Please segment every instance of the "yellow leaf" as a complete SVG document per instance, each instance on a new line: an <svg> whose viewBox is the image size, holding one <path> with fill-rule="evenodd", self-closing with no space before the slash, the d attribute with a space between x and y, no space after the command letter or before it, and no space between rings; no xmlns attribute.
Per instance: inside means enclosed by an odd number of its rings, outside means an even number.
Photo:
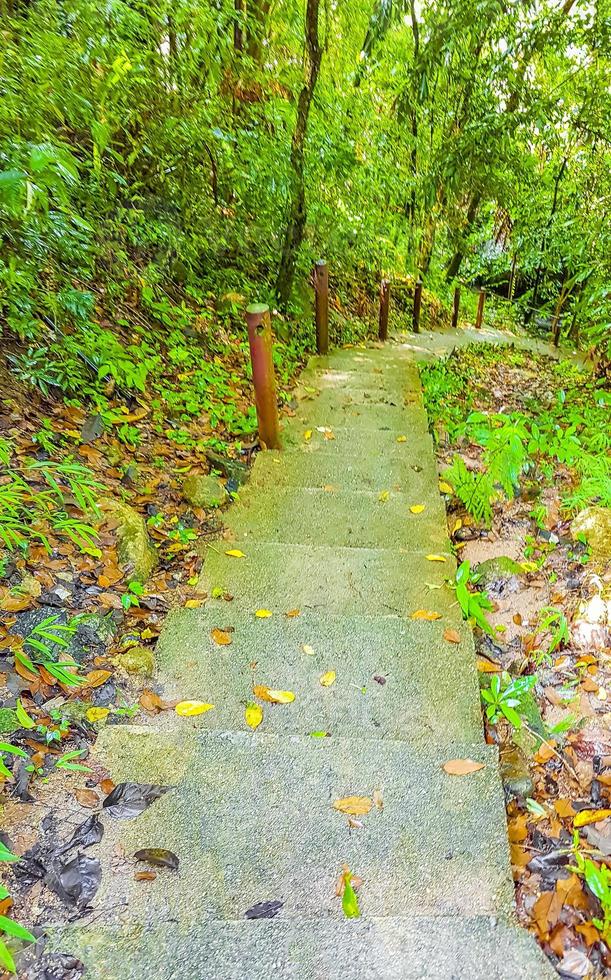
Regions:
<svg viewBox="0 0 611 980"><path fill-rule="evenodd" d="M311 645L307 644L303 644L302 649L305 654L309 656L315 656L315 651Z"/></svg>
<svg viewBox="0 0 611 980"><path fill-rule="evenodd" d="M440 614L436 612L423 609L420 609L411 614L411 620L417 620L434 621L442 618Z"/></svg>
<svg viewBox="0 0 611 980"><path fill-rule="evenodd" d="M416 504L410 506L410 511L414 514L418 514L422 513L425 509L425 505L423 504Z"/></svg>
<svg viewBox="0 0 611 980"><path fill-rule="evenodd" d="M389 490L385 490L380 492L378 498L380 502L387 502L390 496L390 492Z"/></svg>
<svg viewBox="0 0 611 980"><path fill-rule="evenodd" d="M582 810L578 812L574 818L573 823L574 828L579 828L594 823L596 823L611 816L611 809L597 809L595 810Z"/></svg>
<svg viewBox="0 0 611 980"><path fill-rule="evenodd" d="M101 707L90 707L86 712L86 717L88 721L94 723L102 720L106 718L110 713L110 709Z"/></svg>
<svg viewBox="0 0 611 980"><path fill-rule="evenodd" d="M439 481L439 489L441 493L448 494L453 494L453 489L451 485L444 481Z"/></svg>
<svg viewBox="0 0 611 980"><path fill-rule="evenodd" d="M461 519L457 519L454 525L451 533L452 535L463 526L463 523Z"/></svg>
<svg viewBox="0 0 611 980"><path fill-rule="evenodd" d="M202 701L181 701L175 707L175 712L182 717L190 717L202 714L214 708L213 704L201 702Z"/></svg>
<svg viewBox="0 0 611 980"><path fill-rule="evenodd" d="M198 608L203 605L203 600L197 599L190 599L185 602L185 608L191 609L192 608Z"/></svg>
<svg viewBox="0 0 611 980"><path fill-rule="evenodd" d="M477 668L479 672L488 673L497 673L502 671L502 665L482 659L478 659L476 663Z"/></svg>
<svg viewBox="0 0 611 980"><path fill-rule="evenodd" d="M454 759L444 763L443 768L446 773L450 775L455 775L459 776L471 774L484 768L486 766L482 763L476 762L470 759Z"/></svg>
<svg viewBox="0 0 611 980"><path fill-rule="evenodd" d="M232 637L230 632L216 627L212 629L210 634L213 641L218 645L224 646L232 644Z"/></svg>
<svg viewBox="0 0 611 980"><path fill-rule="evenodd" d="M444 639L449 642L457 644L460 643L460 636L458 632L453 629L447 628L443 634Z"/></svg>
<svg viewBox="0 0 611 980"><path fill-rule="evenodd" d="M305 441L309 441L311 439L312 435L312 430L306 430L304 433L304 439Z"/></svg>
<svg viewBox="0 0 611 980"><path fill-rule="evenodd" d="M239 549L231 549L225 551L225 555L237 558L246 558L245 554Z"/></svg>
<svg viewBox="0 0 611 980"><path fill-rule="evenodd" d="M320 685L327 687L333 685L336 679L336 671L331 670L324 673L320 678Z"/></svg>
<svg viewBox="0 0 611 980"><path fill-rule="evenodd" d="M260 705L249 701L246 706L244 715L246 723L254 730L260 725L263 719L263 710Z"/></svg>
<svg viewBox="0 0 611 980"><path fill-rule="evenodd" d="M372 800L367 797L350 796L336 800L333 804L333 808L343 813L355 816L361 816L370 812L372 805Z"/></svg>
<svg viewBox="0 0 611 980"><path fill-rule="evenodd" d="M397 443L404 443L407 441L407 437L404 435L399 435L396 440Z"/></svg>
<svg viewBox="0 0 611 980"><path fill-rule="evenodd" d="M295 700L295 696L293 692L289 691L283 691L271 689L265 685L254 685L253 690L253 695L261 700L273 703L287 704Z"/></svg>
<svg viewBox="0 0 611 980"><path fill-rule="evenodd" d="M447 559L444 556L435 554L430 554L426 556L428 561L435 562L446 562Z"/></svg>
<svg viewBox="0 0 611 980"><path fill-rule="evenodd" d="M265 609L259 609L255 611L255 616L262 619L272 617L272 611Z"/></svg>

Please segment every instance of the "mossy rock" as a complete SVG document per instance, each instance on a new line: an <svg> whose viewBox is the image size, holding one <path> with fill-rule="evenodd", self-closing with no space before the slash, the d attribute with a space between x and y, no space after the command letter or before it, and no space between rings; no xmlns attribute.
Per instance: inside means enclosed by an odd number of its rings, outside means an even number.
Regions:
<svg viewBox="0 0 611 980"><path fill-rule="evenodd" d="M507 556L501 556L488 559L480 563L475 570L478 576L478 585L485 587L490 585L495 582L506 582L521 574L523 570L520 564Z"/></svg>
<svg viewBox="0 0 611 980"><path fill-rule="evenodd" d="M217 507L222 503L225 492L218 479L210 475L190 475L185 478L182 489L184 498L193 506L202 508Z"/></svg>
<svg viewBox="0 0 611 980"><path fill-rule="evenodd" d="M125 652L114 658L113 662L116 666L120 667L128 673L149 677L153 676L155 669L155 658L153 648L139 645L131 648Z"/></svg>
<svg viewBox="0 0 611 980"><path fill-rule="evenodd" d="M117 522L117 548L119 564L126 569L128 581L146 582L158 563L158 555L150 540L144 519L134 508L125 503L112 499L108 499L103 502L103 510Z"/></svg>
<svg viewBox="0 0 611 980"><path fill-rule="evenodd" d="M611 509L599 506L585 507L571 523L571 533L574 540L585 539L591 550L593 558L606 560L611 559Z"/></svg>
<svg viewBox="0 0 611 980"><path fill-rule="evenodd" d="M5 734L10 734L16 731L22 727L17 719L17 715L15 710L10 708L0 708L0 733Z"/></svg>

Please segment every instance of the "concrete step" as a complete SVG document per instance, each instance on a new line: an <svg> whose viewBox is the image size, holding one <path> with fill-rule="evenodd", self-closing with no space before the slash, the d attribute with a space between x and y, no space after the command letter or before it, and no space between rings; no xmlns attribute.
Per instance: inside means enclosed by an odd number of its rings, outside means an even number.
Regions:
<svg viewBox="0 0 611 980"><path fill-rule="evenodd" d="M186 929L167 924L146 932L137 927L111 931L100 924L89 930L73 927L51 935L53 949L74 951L86 965L88 980L176 980L180 978L219 980L340 980L553 980L558 976L532 937L509 920L480 916L459 919L451 916L341 920L336 912L334 919L269 920L201 923Z"/></svg>
<svg viewBox="0 0 611 980"><path fill-rule="evenodd" d="M403 458L411 465L429 466L434 458L433 444L430 434L420 426L412 430L407 417L398 428L390 428L384 424L373 428L353 425L339 427L328 420L318 426L295 417L283 423L281 430L281 442L285 452L299 451L307 453L322 452L327 455L350 459L355 457L361 459L371 458L381 460L386 457ZM307 439L305 433L312 433Z"/></svg>
<svg viewBox="0 0 611 980"><path fill-rule="evenodd" d="M257 684L295 693L295 701L287 705L265 704L261 732L308 734L322 730L333 736L359 736L363 738L435 739L438 744L454 740L476 740L483 735L472 634L466 623L460 630L461 642L455 645L443 639L444 622L412 622L396 618L326 617L307 611L292 619L278 613L265 619L238 612L232 602L221 607L177 610L169 617L156 649L157 668L166 700L201 700L215 705L215 709L193 720L198 728L248 731L244 716L244 703L253 699L253 686ZM232 645L220 647L211 636L213 628L231 628ZM156 725L184 724L173 712L165 712L154 719ZM330 669L336 672L336 682L330 687L321 686L320 677Z"/></svg>
<svg viewBox="0 0 611 980"><path fill-rule="evenodd" d="M383 491L402 492L412 501L424 500L423 494L437 488L437 469L430 456L421 456L421 462L412 465L406 453L398 452L381 456L344 456L331 452L325 452L322 445L317 452L295 451L262 452L258 454L248 484L275 492L277 488L290 486L317 487L333 486L339 489L368 490L377 494Z"/></svg>
<svg viewBox="0 0 611 980"><path fill-rule="evenodd" d="M391 431L397 434L425 434L428 430L427 418L423 406L416 400L404 405L398 397L394 403L355 403L338 392L325 391L306 403L301 403L296 410L295 420L298 425L306 424L310 430L319 426L335 428L345 428L353 433L353 439L358 439L363 429ZM413 395L413 399L419 399L419 395Z"/></svg>
<svg viewBox="0 0 611 980"><path fill-rule="evenodd" d="M313 389L324 391L330 390L335 391L347 389L362 392L363 397L386 395L401 397L411 392L416 393L422 392L418 368L413 364L400 365L394 368L382 366L368 370L355 371L338 367L321 367L318 363L319 358L313 358L300 376L298 385L295 391L295 397L301 397Z"/></svg>
<svg viewBox="0 0 611 980"><path fill-rule="evenodd" d="M399 493L389 493L389 498L381 501L378 495L370 492L337 489L275 488L267 494L262 494L259 487L246 487L224 517L231 539L244 548L252 542L276 542L364 548L385 548L390 543L399 548L422 553L444 552L450 556L450 542L447 532L444 507L435 482L423 498L415 499ZM410 505L421 503L421 499L427 499L426 510L420 514L412 514Z"/></svg>
<svg viewBox="0 0 611 980"><path fill-rule="evenodd" d="M281 614L293 609L316 609L319 614L388 616L395 615L410 617L413 612L423 609L439 613L447 626L461 623L461 615L452 590L445 586L445 579L455 575L455 564L453 560L442 563L427 561L424 554L407 553L396 550L320 547L271 543L249 543L248 549L241 549L246 557L238 558L225 555L225 549L231 550L230 542L216 542L206 554L198 588L210 596L216 588L233 596L232 606L251 613L262 607ZM223 598L210 600L210 608L226 607Z"/></svg>
<svg viewBox="0 0 611 980"><path fill-rule="evenodd" d="M126 780L174 787L133 820L103 815L105 832L98 851L103 871L100 889L91 907L94 916L104 909L104 923L133 922L149 926L173 920L182 928L211 919L243 919L246 911L258 902L281 901L280 919L342 917L334 886L344 864L364 881L359 900L363 916L509 914L513 904L513 885L510 877L503 792L498 772L496 749L480 743L425 744L382 740L298 737L250 733L194 731L186 718L183 730L165 733L137 726L107 726L99 739L94 755L117 783ZM134 880L134 852L149 847L170 849L180 860L179 870L159 869L155 880L144 883ZM350 826L347 816L334 809L333 802L352 795L371 799L377 790L381 803L359 818L361 826ZM445 774L442 764L452 758L472 758L485 767L464 778Z"/></svg>

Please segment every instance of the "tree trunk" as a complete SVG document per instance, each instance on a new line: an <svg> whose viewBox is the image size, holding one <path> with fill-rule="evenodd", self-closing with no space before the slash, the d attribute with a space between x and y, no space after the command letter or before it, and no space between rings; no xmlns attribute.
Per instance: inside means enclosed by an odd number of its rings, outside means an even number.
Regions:
<svg viewBox="0 0 611 980"><path fill-rule="evenodd" d="M564 156L561 166L555 178L553 199L549 217L543 232L539 248L539 260L536 272L532 298L530 304L530 308L526 311L525 320L529 322L537 305L539 290L543 269L543 264L548 235L557 208L559 187L562 178L566 169L568 158Z"/></svg>
<svg viewBox="0 0 611 980"><path fill-rule="evenodd" d="M281 306L286 306L291 292L297 257L304 235L307 214L306 209L304 171L305 144L311 105L318 78L322 56L322 48L319 41L318 30L318 23L320 0L307 0L306 19L305 23L306 77L299 96L295 129L293 134L290 159L291 179L290 195L287 214L287 222L279 268L276 283L276 292Z"/></svg>
<svg viewBox="0 0 611 980"><path fill-rule="evenodd" d="M248 7L247 34L247 53L253 60L260 64L262 57L263 42L266 34L268 16L271 4L271 0L250 0Z"/></svg>
<svg viewBox="0 0 611 980"><path fill-rule="evenodd" d="M462 232L461 241L447 267L446 272L446 281L450 282L457 276L464 257L464 243L473 226L482 197L481 192L477 191L472 196L467 213L465 225Z"/></svg>

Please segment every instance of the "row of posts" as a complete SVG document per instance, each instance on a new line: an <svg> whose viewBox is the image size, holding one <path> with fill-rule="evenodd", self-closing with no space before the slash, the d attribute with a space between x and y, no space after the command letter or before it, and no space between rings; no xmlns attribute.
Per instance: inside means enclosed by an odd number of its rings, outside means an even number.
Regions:
<svg viewBox="0 0 611 980"><path fill-rule="evenodd" d="M252 304L246 311L259 437L260 442L266 449L280 449L280 441L274 368L273 364L271 320L269 307L262 304ZM320 259L314 266L312 281L314 286L315 302L316 349L318 354L327 356L329 344L329 280L327 263ZM383 278L380 285L379 298L379 322L378 335L381 342L387 341L390 303L390 280ZM415 283L412 318L412 330L419 334L423 284L419 278ZM454 289L452 320L452 327L457 329L460 306L460 286ZM482 325L486 291L480 289L475 326L479 330Z"/></svg>

